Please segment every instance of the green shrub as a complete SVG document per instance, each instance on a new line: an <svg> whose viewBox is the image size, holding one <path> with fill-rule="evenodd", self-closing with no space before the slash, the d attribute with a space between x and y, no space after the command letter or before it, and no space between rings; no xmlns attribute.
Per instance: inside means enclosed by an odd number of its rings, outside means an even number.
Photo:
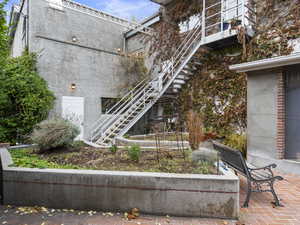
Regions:
<svg viewBox="0 0 300 225"><path fill-rule="evenodd" d="M79 134L80 133L79 128L70 122L61 118L53 118L55 119L51 119L44 121L37 125L33 132L31 136L31 140L38 145L41 151L42 152L47 150L56 148L61 147L66 147L71 146L74 140Z"/></svg>
<svg viewBox="0 0 300 225"><path fill-rule="evenodd" d="M246 159L247 153L247 142L246 135L240 135L235 133L227 136L226 137L224 141L224 144L230 147L238 150L242 152L243 155Z"/></svg>
<svg viewBox="0 0 300 225"><path fill-rule="evenodd" d="M42 158L38 155L31 149L20 149L16 150L9 150L10 153L12 157L13 163L13 164L9 166L13 167L34 168L38 168L43 169L47 168L64 169L85 169L85 168L74 165L66 164L59 164L52 162L47 161L47 160Z"/></svg>
<svg viewBox="0 0 300 225"><path fill-rule="evenodd" d="M0 142L9 142L13 143L24 140L32 131L35 125L48 117L48 112L52 109L55 98L52 92L48 88L46 81L38 75L36 65L36 55L25 52L22 56L15 58L8 58L2 67L0 67Z"/></svg>
<svg viewBox="0 0 300 225"><path fill-rule="evenodd" d="M141 149L139 145L134 145L130 146L128 149L127 147L128 154L130 159L134 161L139 161L140 156L141 152Z"/></svg>
<svg viewBox="0 0 300 225"><path fill-rule="evenodd" d="M110 152L114 154L118 151L118 149L117 145L112 145L109 149Z"/></svg>

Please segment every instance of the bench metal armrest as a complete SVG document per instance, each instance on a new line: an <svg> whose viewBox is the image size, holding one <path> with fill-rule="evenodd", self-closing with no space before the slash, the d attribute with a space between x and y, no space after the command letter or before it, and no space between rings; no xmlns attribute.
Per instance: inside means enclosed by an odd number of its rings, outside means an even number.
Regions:
<svg viewBox="0 0 300 225"><path fill-rule="evenodd" d="M273 176L267 179L260 179L262 180L252 179L256 182L262 183L267 182L274 182L276 180L280 180L278 181L284 180L284 178L280 176Z"/></svg>
<svg viewBox="0 0 300 225"><path fill-rule="evenodd" d="M249 170L262 170L275 168L278 166L275 164L271 164L263 167L255 168L249 168Z"/></svg>
<svg viewBox="0 0 300 225"><path fill-rule="evenodd" d="M250 174L252 170L253 171L262 170L267 170L270 174L270 176L271 174L273 178L274 176L274 172L273 174L272 168L276 168L278 166L275 164L271 164L263 167L255 168L249 168Z"/></svg>

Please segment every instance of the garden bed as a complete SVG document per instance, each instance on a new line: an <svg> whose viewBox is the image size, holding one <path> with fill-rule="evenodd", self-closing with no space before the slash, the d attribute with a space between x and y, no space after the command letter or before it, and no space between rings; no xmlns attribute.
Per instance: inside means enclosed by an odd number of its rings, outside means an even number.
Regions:
<svg viewBox="0 0 300 225"><path fill-rule="evenodd" d="M44 206L50 208L55 208L62 209L67 208L83 210L122 211L127 212L134 208L138 208L143 213L180 216L191 216L217 218L236 219L239 215L239 181L237 177L228 170L221 169L219 175L185 174L141 172L68 169L27 168L13 167L12 164L19 164L22 154L29 154L20 150L13 150L18 152L20 158L13 153L16 162L13 162L9 153L5 148L0 149L0 155L2 167L3 197L3 204L9 205ZM48 155L44 154L40 156L35 153L29 152L31 158L33 153L33 163L50 162L47 158L66 155L71 158L76 156L79 161L82 161L81 157L91 154L99 149L88 148L71 152L52 153ZM56 161L55 165L47 165L43 164L39 167L61 167L60 161ZM63 167L71 165L65 163ZM70 157L69 153L75 155Z"/></svg>
<svg viewBox="0 0 300 225"><path fill-rule="evenodd" d="M205 162L197 163L192 162L189 156L190 152L186 150L184 159L182 152L178 150L168 151L162 151L158 152L153 150L141 150L139 160L132 160L128 152L130 148L126 149L120 149L115 153L114 153L107 149L103 149L88 147L81 147L74 149L58 149L47 153L39 154L35 149L28 149L10 150L14 162L13 166L29 168L42 168L65 169L90 169L94 170L127 171L152 172L180 173L195 174L216 174L217 171L214 165Z"/></svg>

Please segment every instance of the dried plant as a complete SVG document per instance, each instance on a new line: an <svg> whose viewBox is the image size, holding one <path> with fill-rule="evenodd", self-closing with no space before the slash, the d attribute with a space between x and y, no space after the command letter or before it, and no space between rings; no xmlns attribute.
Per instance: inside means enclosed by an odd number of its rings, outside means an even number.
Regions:
<svg viewBox="0 0 300 225"><path fill-rule="evenodd" d="M38 124L34 130L31 136L31 140L39 146L41 152L60 147L64 147L69 146L73 143L74 139L78 136L80 132L78 127L73 124L69 121L61 118L56 118L52 119L46 120Z"/></svg>
<svg viewBox="0 0 300 225"><path fill-rule="evenodd" d="M187 122L186 120L187 127L189 134L189 140L190 146L192 150L197 150L199 147L201 142L204 140L203 127L202 121L200 115L192 110L190 110L187 114Z"/></svg>

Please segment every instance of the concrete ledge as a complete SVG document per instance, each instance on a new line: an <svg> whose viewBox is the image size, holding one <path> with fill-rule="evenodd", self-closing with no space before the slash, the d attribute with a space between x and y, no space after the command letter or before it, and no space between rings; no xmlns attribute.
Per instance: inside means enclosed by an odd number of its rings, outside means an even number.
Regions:
<svg viewBox="0 0 300 225"><path fill-rule="evenodd" d="M211 218L217 218L236 219L239 214L239 181L237 177L229 171L224 170L222 175L201 175L156 173L108 171L76 170L44 169L36 169L8 167L12 162L7 149L1 149L0 154L3 165L3 172L4 204L33 206L36 205L54 208L69 208L83 210L113 210L127 211L133 208L138 208L144 213L165 215L206 217Z"/></svg>

